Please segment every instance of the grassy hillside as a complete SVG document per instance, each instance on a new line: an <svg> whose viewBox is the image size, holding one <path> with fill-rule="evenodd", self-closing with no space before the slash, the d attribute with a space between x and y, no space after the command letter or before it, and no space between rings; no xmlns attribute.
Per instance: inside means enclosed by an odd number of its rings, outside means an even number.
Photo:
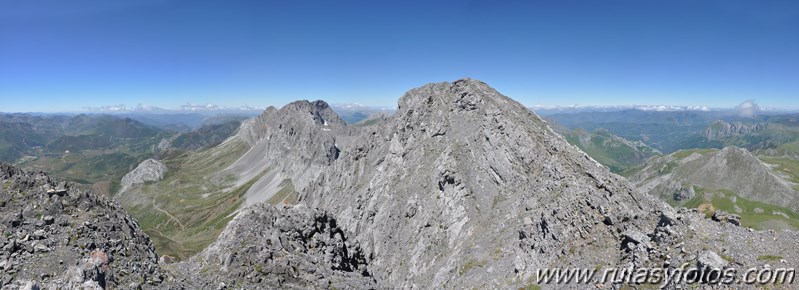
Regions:
<svg viewBox="0 0 799 290"><path fill-rule="evenodd" d="M795 191L783 181L799 182L799 162L785 157L754 156L743 149L729 147L722 150L712 149L700 149L682 150L666 156L651 159L631 176L630 180L643 190L660 198L673 206L682 206L699 209L710 217L717 209L740 215L743 226L758 229L788 229L799 230L799 214L789 206L795 205ZM773 166L763 165L757 158L763 161ZM793 189L799 189L794 184Z"/></svg>
<svg viewBox="0 0 799 290"><path fill-rule="evenodd" d="M674 206L680 205L690 208L696 208L705 213L709 219L715 211L721 210L731 213L738 214L741 218L741 226L762 230L765 229L786 229L799 230L799 215L789 209L780 206L742 198L732 191L725 189L705 189L691 184L697 195L693 198L683 202L676 202L672 200L669 202Z"/></svg>
<svg viewBox="0 0 799 290"><path fill-rule="evenodd" d="M110 194L118 190L119 183L122 177L140 162L152 156L152 147L160 141L160 137L131 139L117 138L102 139L105 146L94 146L97 144L86 143L82 140L65 147L51 146L28 153L30 158L18 160L17 165L23 168L46 171L58 177L91 187L102 194ZM73 138L65 138L60 140L68 140Z"/></svg>
<svg viewBox="0 0 799 290"><path fill-rule="evenodd" d="M109 194L115 191L122 176L130 170L139 162L152 156L154 146L163 138L169 137L171 133L162 131L133 120L106 115L50 116L35 116L24 114L0 114L0 160L28 169L46 171L57 177L79 183L102 194Z"/></svg>
<svg viewBox="0 0 799 290"><path fill-rule="evenodd" d="M62 152L67 151L76 152L86 150L109 148L113 145L110 136L96 135L86 135L72 136L68 135L62 136L46 145L45 149L50 152Z"/></svg>
<svg viewBox="0 0 799 290"><path fill-rule="evenodd" d="M799 192L799 161L787 158L781 157L760 156L758 157L766 163L774 166L775 170L787 177L788 180L794 183L794 188Z"/></svg>
<svg viewBox="0 0 799 290"><path fill-rule="evenodd" d="M159 182L143 185L137 189L120 194L117 198L139 222L145 232L151 236L159 254L184 259L202 250L215 239L227 223L233 218L233 214L244 200L245 194L250 187L269 170L262 173L238 187L234 187L235 180L234 176L219 176L220 172L245 153L248 148L243 142L234 140L202 151L185 153L163 161L169 169L164 179ZM282 183L283 189L269 202L274 204L286 202L295 203L297 198L289 179Z"/></svg>
<svg viewBox="0 0 799 290"><path fill-rule="evenodd" d="M633 142L614 135L606 130L600 129L590 133L579 128L571 132L563 134L568 142L576 146L600 163L606 166L612 171L616 173L621 173L642 164L649 158L653 156L660 155L658 151L642 143Z"/></svg>
<svg viewBox="0 0 799 290"><path fill-rule="evenodd" d="M778 149L781 149L790 152L799 154L799 141L795 141L793 142L785 143L778 146Z"/></svg>
<svg viewBox="0 0 799 290"><path fill-rule="evenodd" d="M4 121L0 120L0 161L11 163L26 155L27 152L34 149L45 145L54 138L46 131L39 130L33 125L27 123Z"/></svg>

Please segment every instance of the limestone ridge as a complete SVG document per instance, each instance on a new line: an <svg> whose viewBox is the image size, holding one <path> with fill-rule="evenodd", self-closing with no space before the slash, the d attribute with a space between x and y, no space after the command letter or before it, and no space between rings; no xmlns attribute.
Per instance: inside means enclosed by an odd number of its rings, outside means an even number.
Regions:
<svg viewBox="0 0 799 290"><path fill-rule="evenodd" d="M78 189L72 184L58 181L41 172L29 172L0 163L0 219L4 235L0 236L0 280L0 287L21 287L25 285L52 289L65 289L132 288L159 289L164 277L158 265L158 258L150 240L141 230L136 222L116 204L106 199Z"/></svg>
<svg viewBox="0 0 799 290"><path fill-rule="evenodd" d="M450 83L437 83L410 90L400 99L397 113L363 129L352 137L357 141L342 145L340 156L307 189L300 192L302 202L334 216L352 244L357 244L367 258L367 267L380 288L517 288L529 286L536 270L548 267L581 267L594 269L606 267L677 267L686 263L703 267L708 262L696 257L718 256L715 250L742 267L762 265L758 257L788 251L797 233L752 232L729 223L721 224L706 219L695 211L677 210L637 190L625 179L612 173L558 135L537 115L480 81L464 79ZM795 264L799 259L796 255L783 254L787 265ZM571 285L579 289L585 285Z"/></svg>

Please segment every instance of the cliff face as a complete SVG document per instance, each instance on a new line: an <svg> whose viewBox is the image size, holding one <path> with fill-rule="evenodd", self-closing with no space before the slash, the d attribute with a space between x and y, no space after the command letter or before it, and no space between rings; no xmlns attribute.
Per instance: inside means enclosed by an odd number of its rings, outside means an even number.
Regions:
<svg viewBox="0 0 799 290"><path fill-rule="evenodd" d="M296 101L278 109L271 107L258 117L245 122L233 138L245 141L250 147L246 153L220 172L217 176L236 176L235 188L255 180L254 184L247 190L244 206L267 201L285 187L278 184L291 184L291 188L301 191L324 170L334 163L339 156L341 143L350 139L352 130L343 122L324 101Z"/></svg>
<svg viewBox="0 0 799 290"><path fill-rule="evenodd" d="M730 123L721 120L717 120L710 125L703 133L703 137L708 140L718 140L729 137L751 134L757 133L767 129L769 125L768 123L747 124L740 122L734 122Z"/></svg>

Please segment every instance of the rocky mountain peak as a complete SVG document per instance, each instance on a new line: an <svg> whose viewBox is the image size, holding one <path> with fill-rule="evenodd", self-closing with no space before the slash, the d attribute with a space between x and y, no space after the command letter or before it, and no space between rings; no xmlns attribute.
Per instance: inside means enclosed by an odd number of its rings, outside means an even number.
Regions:
<svg viewBox="0 0 799 290"><path fill-rule="evenodd" d="M296 101L288 104L279 110L281 115L292 114L290 115L297 114L300 116L310 116L313 121L318 124L330 126L334 124L340 126L346 125L345 123L332 109L327 102L320 100L310 102L306 100L302 100L300 101Z"/></svg>
<svg viewBox="0 0 799 290"><path fill-rule="evenodd" d="M238 135L253 146L260 143L278 145L289 150L301 144L307 148L299 150L311 151L310 147L321 146L327 151L338 149L332 148L338 135L347 135L350 130L348 126L332 109L326 102L320 100L311 102L303 100L290 103L279 109L269 108L257 118L249 120L243 123L239 131Z"/></svg>
<svg viewBox="0 0 799 290"><path fill-rule="evenodd" d="M398 106L398 115L406 114L410 111L423 110L433 111L437 110L458 111L470 111L482 108L486 106L507 105L510 100L482 81L465 78L452 82L431 83L408 91L404 96L400 98Z"/></svg>
<svg viewBox="0 0 799 290"><path fill-rule="evenodd" d="M453 82L433 83L409 91L399 99L399 112L364 126L346 127L324 102L297 101L279 109L269 108L259 117L244 123L238 134L224 143L242 146L246 152L217 174L237 179L232 188L246 188L238 215L229 222L213 244L191 259L169 266L177 281L197 289L235 285L242 288L488 288L537 288L533 281L539 268L558 267L599 269L609 267L649 267L713 262L714 252L697 257L698 250L717 249L716 241L725 240L721 253L729 248L744 265L753 265L759 255L767 255L766 250L734 248L745 238L764 241L761 237L725 221L723 236L718 224L693 211L677 211L634 188L626 179L612 173L555 133L547 123L530 110L479 81L466 79ZM776 239L764 249L795 239L790 236ZM736 220L719 215L717 220Z"/></svg>
<svg viewBox="0 0 799 290"><path fill-rule="evenodd" d="M339 218L339 226L351 235L370 259L370 271L382 287L435 288L446 284L453 287L480 285L489 288L504 287L488 283L475 273L488 269L496 271L497 280L528 279L535 268L556 260L567 246L559 241L570 241L579 248L585 247L583 259L569 261L570 265L613 263L618 236L623 230L643 228L654 219L642 218L655 204L638 195L626 181L608 171L555 133L534 113L480 81L465 79L460 81L429 84L409 91L399 100L399 111L380 126L371 126L361 132L353 146L342 147L340 158L314 182L299 193L309 206L325 210ZM591 243L581 237L593 236ZM614 222L602 223L605 216ZM472 270L475 263L483 266Z"/></svg>
<svg viewBox="0 0 799 290"><path fill-rule="evenodd" d="M245 141L251 145L266 137L275 129L282 130L285 128L289 130L290 136L298 132L293 130L316 129L327 132L332 130L339 131L344 130L347 126L346 122L339 117L325 101L318 100L312 102L305 100L300 100L288 104L278 109L270 106L260 115L253 119L243 122L238 134Z"/></svg>

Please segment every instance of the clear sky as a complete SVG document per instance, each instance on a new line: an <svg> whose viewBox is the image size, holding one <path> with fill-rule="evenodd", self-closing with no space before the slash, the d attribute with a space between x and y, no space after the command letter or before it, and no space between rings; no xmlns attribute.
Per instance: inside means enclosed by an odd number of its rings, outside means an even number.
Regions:
<svg viewBox="0 0 799 290"><path fill-rule="evenodd" d="M279 106L296 99L322 99L332 103L351 103L392 106L406 90L431 82L450 81L464 77L478 78L525 105L585 105L654 104L730 107L750 98L765 106L799 108L799 1L740 0L520 1L246 1L164 0L0 0L0 111L70 111L89 106L146 104L172 108L188 103L210 103L228 106Z"/></svg>

